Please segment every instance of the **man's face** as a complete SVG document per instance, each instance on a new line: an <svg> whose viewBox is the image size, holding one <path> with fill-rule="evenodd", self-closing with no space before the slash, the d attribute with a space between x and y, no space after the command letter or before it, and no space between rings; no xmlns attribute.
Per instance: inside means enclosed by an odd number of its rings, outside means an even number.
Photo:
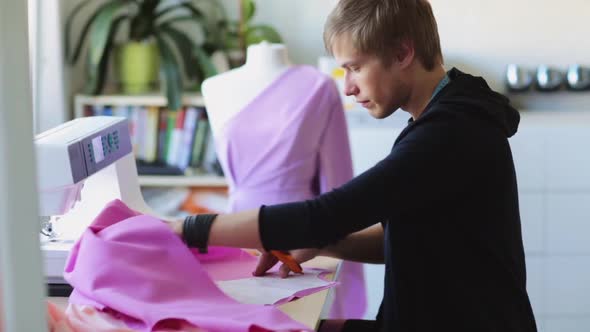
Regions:
<svg viewBox="0 0 590 332"><path fill-rule="evenodd" d="M380 119L385 118L390 115L404 104L407 99L408 89L402 81L399 66L397 62L393 60L390 66L384 66L381 60L376 55L368 55L359 53L352 45L351 38L345 34L336 38L333 45L333 53L337 61L346 70L345 83L345 94L348 96L354 96L357 102L367 109L374 118Z"/></svg>

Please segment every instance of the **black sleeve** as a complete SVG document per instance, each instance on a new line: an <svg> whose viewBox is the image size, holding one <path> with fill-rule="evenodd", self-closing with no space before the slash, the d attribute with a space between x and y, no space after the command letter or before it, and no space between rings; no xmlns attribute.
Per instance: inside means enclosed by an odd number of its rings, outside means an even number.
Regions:
<svg viewBox="0 0 590 332"><path fill-rule="evenodd" d="M312 247L319 248L336 242L349 234L386 220L392 215L397 215L413 211L441 198L447 197L460 188L453 183L460 171L459 167L460 163L456 133L446 122L421 123L396 144L388 156L370 169L338 188L310 200L262 207L259 217L260 233L262 244L266 250L287 250Z"/></svg>

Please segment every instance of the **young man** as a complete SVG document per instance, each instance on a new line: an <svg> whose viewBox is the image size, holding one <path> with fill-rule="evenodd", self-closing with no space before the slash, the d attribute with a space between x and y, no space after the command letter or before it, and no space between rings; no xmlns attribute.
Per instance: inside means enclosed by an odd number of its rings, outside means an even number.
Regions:
<svg viewBox="0 0 590 332"><path fill-rule="evenodd" d="M445 73L436 23L430 5L426 0L341 0L328 19L325 30L326 47L346 70L346 94L353 95L374 118L386 118L399 108L412 116L407 126L396 139L390 154L378 164L341 187L312 200L272 206L236 214L198 217L205 222L187 221L174 223L170 226L190 244L201 247L207 244L282 250L314 248L292 252L296 259L305 260L317 254L365 262L384 262L386 266L384 297L374 328L383 331L503 331L537 331L526 289L526 277L515 173L508 138L516 133L520 116L505 97L491 90L483 79L462 73L455 68ZM261 274L277 261L266 255L255 273ZM289 269L282 265L285 276Z"/></svg>

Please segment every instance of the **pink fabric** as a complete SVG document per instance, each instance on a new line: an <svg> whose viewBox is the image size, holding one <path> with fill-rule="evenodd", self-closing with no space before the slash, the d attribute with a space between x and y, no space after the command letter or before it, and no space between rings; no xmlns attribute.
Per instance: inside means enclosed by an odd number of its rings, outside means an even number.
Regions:
<svg viewBox="0 0 590 332"><path fill-rule="evenodd" d="M294 66L281 75L232 118L215 137L217 154L230 188L230 202L229 211L233 212L256 208L261 206L309 199L338 187L353 178L351 153L345 116L339 93L332 79L311 66ZM363 266L357 263L343 262L339 279L341 286L335 290L334 304L330 313L330 318L363 318L366 307L366 299Z"/></svg>
<svg viewBox="0 0 590 332"><path fill-rule="evenodd" d="M163 327L176 327L184 321L208 331L232 331L305 330L306 327L294 321L274 307L242 304L236 302L218 289L200 263L180 239L161 220L131 211L118 199L107 205L73 247L67 262L64 277L75 288L69 300L73 304L95 306L99 309L115 312L133 329L148 331Z"/></svg>
<svg viewBox="0 0 590 332"><path fill-rule="evenodd" d="M51 332L134 332L122 320L116 319L113 315L108 312L99 311L92 307L82 305L78 306L74 305L70 305L65 312L55 304L47 302L48 322L48 330ZM161 326L153 330L157 332L170 332L174 331L193 332L206 332L206 331L193 326L186 322L177 322L176 326L170 327Z"/></svg>
<svg viewBox="0 0 590 332"><path fill-rule="evenodd" d="M252 277L252 273L255 269L259 258L239 248L219 247L208 247L208 254L200 254L197 249L192 250L193 255L198 259L204 269L214 281L219 281L239 279Z"/></svg>

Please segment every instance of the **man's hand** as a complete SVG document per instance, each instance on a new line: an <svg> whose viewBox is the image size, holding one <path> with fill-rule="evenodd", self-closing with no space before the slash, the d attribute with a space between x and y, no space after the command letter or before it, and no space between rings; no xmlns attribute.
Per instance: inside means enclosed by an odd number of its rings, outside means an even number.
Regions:
<svg viewBox="0 0 590 332"><path fill-rule="evenodd" d="M171 221L165 221L165 222L172 231L177 235L182 238L183 226L183 224L184 220L173 220Z"/></svg>
<svg viewBox="0 0 590 332"><path fill-rule="evenodd" d="M260 258L256 269L253 273L254 276L262 276L278 262L278 260L275 256L268 252L264 252ZM304 262L308 261L314 258L319 254L320 250L313 248L303 249L293 250L289 252L295 260L300 264ZM286 278L291 270L286 264L282 264L279 269L279 274L282 278Z"/></svg>

